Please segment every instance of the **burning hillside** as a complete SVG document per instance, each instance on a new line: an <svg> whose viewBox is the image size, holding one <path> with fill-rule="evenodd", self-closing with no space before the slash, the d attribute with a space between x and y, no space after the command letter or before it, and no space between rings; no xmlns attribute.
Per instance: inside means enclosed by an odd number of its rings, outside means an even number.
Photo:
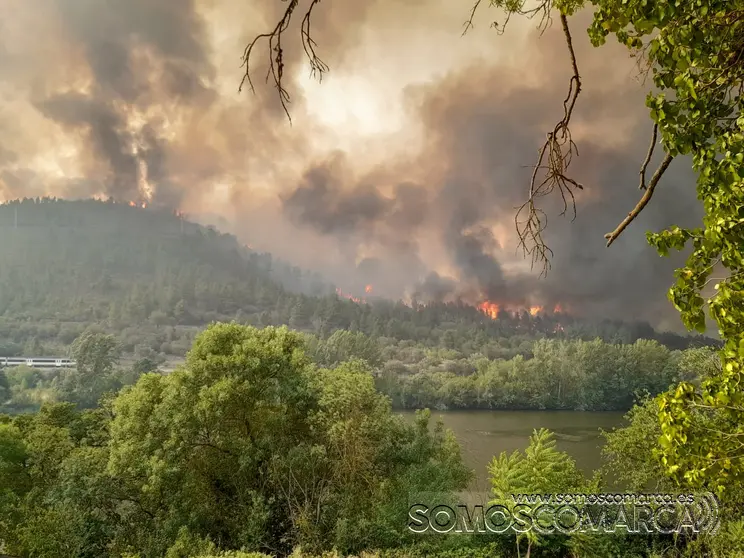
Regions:
<svg viewBox="0 0 744 558"><path fill-rule="evenodd" d="M550 314L554 315L559 314L565 314L563 305L559 304L555 304L552 309L552 312L543 305L526 305L510 303L499 303L487 300L477 304L470 303L469 305L474 307L487 316L494 320L498 319L500 314L505 314L513 316L526 313L533 317ZM373 291L373 286L368 284L364 288L364 294L356 295L346 292L339 288L335 289L336 294L339 298L343 298L359 304L367 304L368 301L365 295L370 295ZM416 300L416 305L426 305L433 302L443 302L445 301L425 300ZM405 304L410 307L414 306L412 301L400 300Z"/></svg>
<svg viewBox="0 0 744 558"><path fill-rule="evenodd" d="M336 288L335 292L339 298L344 298L358 304L365 304L367 300L363 297L358 297L347 293L343 291L339 288Z"/></svg>
<svg viewBox="0 0 744 558"><path fill-rule="evenodd" d="M548 313L543 305L538 305L528 306L509 304L502 304L486 300L477 305L477 308L492 319L496 319L501 311L506 312L513 315L525 312L529 313L533 317ZM562 305L556 304L553 309L552 314L564 313Z"/></svg>

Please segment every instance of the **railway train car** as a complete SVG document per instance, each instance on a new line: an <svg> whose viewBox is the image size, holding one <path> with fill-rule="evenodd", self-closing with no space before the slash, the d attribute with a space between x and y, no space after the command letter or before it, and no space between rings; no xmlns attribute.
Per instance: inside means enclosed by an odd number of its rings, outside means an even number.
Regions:
<svg viewBox="0 0 744 558"><path fill-rule="evenodd" d="M23 365L36 368L75 368L75 362L69 358L47 357L0 357L0 367L9 367Z"/></svg>

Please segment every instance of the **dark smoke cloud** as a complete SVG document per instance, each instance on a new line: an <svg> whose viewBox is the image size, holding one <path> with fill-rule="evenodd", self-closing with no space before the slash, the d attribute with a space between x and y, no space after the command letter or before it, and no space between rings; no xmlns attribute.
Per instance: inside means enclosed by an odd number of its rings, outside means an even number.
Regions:
<svg viewBox="0 0 744 558"><path fill-rule="evenodd" d="M170 184L166 141L161 135L156 117L144 116L135 124L135 116L160 103L166 102L207 109L216 96L204 85L215 76L205 48L204 25L192 1L156 0L121 2L110 0L39 0L58 16L62 37L66 38L72 48L81 49L93 82L87 92L71 91L48 95L36 101L36 106L43 115L68 129L84 131L90 153L108 163L109 176L103 178L101 185L106 194L121 200L137 199L145 195L139 183L140 162L146 163L147 176L158 202L171 204L178 203L179 194Z"/></svg>
<svg viewBox="0 0 744 558"><path fill-rule="evenodd" d="M42 114L68 128L83 128L87 133L88 141L98 156L106 160L113 176L107 183L107 192L119 199L128 200L136 199L138 195L137 187L138 159L129 151L133 139L124 131L125 121L111 106L104 105L97 100L74 93L69 93L48 98L37 106Z"/></svg>
<svg viewBox="0 0 744 558"><path fill-rule="evenodd" d="M333 161L313 167L306 172L300 185L288 196L283 201L286 210L292 218L300 223L319 229L324 234L348 233L353 230L357 230L380 221L389 214L393 205L392 200L385 198L371 185L358 185L350 195L345 195L342 172L335 167L344 166L343 158L336 156Z"/></svg>
<svg viewBox="0 0 744 558"><path fill-rule="evenodd" d="M131 0L127 2L112 0L56 0L56 9L71 37L82 45L86 58L100 88L114 93L131 103L150 91L148 79L153 76L137 71L135 57L137 48L146 48L163 63L157 79L164 79L169 86L170 92L185 95L199 91L193 86L203 79L212 77L213 73L205 47L205 31L202 19L196 12L196 3L192 0Z"/></svg>
<svg viewBox="0 0 744 558"><path fill-rule="evenodd" d="M532 35L524 42L515 35L500 37L487 29L493 14L485 12L473 32L459 38L468 9L442 0L339 2L318 5L312 27L320 54L332 71L322 87L332 88L334 76L358 76L369 89L384 91L393 106L401 95L407 111L403 129L386 139L363 139L340 152L334 134L357 137L345 122L330 130L313 111L311 92L300 85L307 65L297 25L283 38L285 73L294 125L290 127L275 90L263 83L269 53L259 48L253 64L256 93L237 96L240 56L246 39L273 26L288 4L278 1L241 5L223 0L29 0L0 8L5 27L0 43L0 197L34 195L87 196L101 193L128 200L151 195L155 203L178 206L190 213L221 214L247 242L324 273L359 295L370 282L378 295L433 300L490 300L515 304L562 304L577 312L599 316L678 320L664 296L676 261L658 258L644 240L644 230L695 223L700 213L687 163L673 165L650 206L609 250L602 235L614 227L638 200L637 170L648 144L650 124L643 100L644 88L634 81L626 52L612 46L592 50L584 33L586 18L573 27L584 86L572 124L581 155L573 162L573 175L588 188L577 198L578 218L560 218L560 200L546 200L549 225L546 239L555 252L552 272L540 280L516 251L513 213L524 198L538 147L561 114L570 70L560 29ZM38 164L46 152L54 152L62 171ZM420 128L421 144L415 149L400 137ZM415 73L427 63L432 70L423 77ZM143 167L152 192L142 189ZM77 145L77 156L60 152Z"/></svg>
<svg viewBox="0 0 744 558"><path fill-rule="evenodd" d="M417 301L422 301L424 302L431 301L439 303L447 301L456 290L458 286L457 282L451 278L441 276L435 272L431 272L419 283L414 288L412 292L412 298Z"/></svg>
<svg viewBox="0 0 744 558"><path fill-rule="evenodd" d="M664 295L679 258L662 259L645 243L644 230L658 230L673 223L690 225L700 214L690 173L681 162L670 169L652 207L608 250L603 235L615 226L639 199L637 170L647 148L651 125L642 99L644 93L629 73L607 77L607 51L593 51L584 36L575 42L581 45L578 55L585 84L572 125L581 153L573 162L572 174L589 189L577 196L578 218L558 217L563 208L558 197L545 201L550 224L545 238L556 254L548 279L541 280L520 265L521 255L515 255L514 213L525 197L536 154L545 134L562 114L561 105L570 75L561 34L552 30L535 43L546 58L533 51L529 72L540 75L536 84L525 85L525 70L479 64L451 74L435 84L411 92L415 115L424 125L428 144L412 174L409 165L392 167L387 177L375 172L378 190L396 180L415 178L416 171L434 163L442 170L427 186L431 201L421 219L395 223L398 236L416 239L424 226L437 231L460 281L449 281L432 273L412 291L416 298L439 300L462 296L514 304L561 304L580 313L609 317L645 318L657 321L659 315L675 315ZM381 203L365 177L354 181L334 176L328 167L312 167L304 173L307 178L322 170L323 190L312 196L304 182L284 201L285 212L308 217L303 223L324 234L372 234L386 227L390 204ZM507 239L496 239L492 231L495 224L508 229ZM406 246L415 252L415 240ZM362 207L369 211L343 210Z"/></svg>

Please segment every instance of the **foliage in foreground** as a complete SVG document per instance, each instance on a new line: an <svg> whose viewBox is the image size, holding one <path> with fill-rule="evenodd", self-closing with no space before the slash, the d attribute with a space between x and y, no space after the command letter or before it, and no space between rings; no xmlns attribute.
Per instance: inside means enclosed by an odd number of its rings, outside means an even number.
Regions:
<svg viewBox="0 0 744 558"><path fill-rule="evenodd" d="M116 555L136 551L144 556L162 556L186 536L211 541L220 548L246 548L283 553L300 544L309 550L332 547L350 551L371 545L394 546L404 542L398 526L405 519L408 490L449 491L463 488L469 479L454 438L439 426L430 433L428 413L421 413L414 426L391 414L389 401L375 390L372 378L362 361L349 362L333 370L317 370L305 355L301 336L285 329L257 329L233 324L215 324L198 338L184 366L169 376L146 374L133 386L94 410L79 412L70 404L45 405L37 414L6 418L0 426L0 530L7 551L13 555L55 557Z"/></svg>
<svg viewBox="0 0 744 558"><path fill-rule="evenodd" d="M35 414L0 417L0 527L2 551L25 558L112 557L141 558L261 558L265 555L322 558L351 555L369 558L458 558L513 557L526 550L534 557L609 558L615 556L690 558L697 556L727 557L744 546L740 509L744 495L727 495L723 529L715 539L671 541L670 536L546 536L515 539L514 535L460 536L415 536L406 529L410 493L437 493L449 498L467 486L470 475L463 465L457 440L439 424L431 428L429 411L419 413L413 425L391 414L390 400L376 390L366 362L352 358L322 370L311 364L302 335L283 328L258 330L235 324L215 324L198 338L184 366L168 376L147 374L114 397L105 397L96 408L80 411L68 403L46 404ZM511 493L587 492L605 489L600 476L585 478L569 455L559 451L549 431L536 432L525 451L496 456L490 466L494 500L505 501ZM630 412L630 426L607 434L608 476L614 476L638 491L649 485L666 490L663 468L649 450L657 428L652 398ZM82 366L106 369L106 360L87 357L107 355L111 347L105 338L85 338L76 346L91 349ZM629 464L635 472L622 478Z"/></svg>

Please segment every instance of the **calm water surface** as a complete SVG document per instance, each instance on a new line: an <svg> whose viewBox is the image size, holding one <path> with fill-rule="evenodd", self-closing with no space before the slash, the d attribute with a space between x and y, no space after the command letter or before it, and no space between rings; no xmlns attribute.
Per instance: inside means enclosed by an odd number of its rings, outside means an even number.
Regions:
<svg viewBox="0 0 744 558"><path fill-rule="evenodd" d="M524 450L534 429L547 428L554 431L558 450L566 452L576 460L578 466L589 474L601 466L601 448L604 440L600 435L600 429L608 430L625 425L622 413L606 412L540 411L432 411L432 421L441 416L446 427L453 430L463 450L463 457L467 465L475 470L476 478L471 489L478 490L487 490L487 466L493 457L504 451ZM414 411L400 411L400 414L412 420L414 416Z"/></svg>

